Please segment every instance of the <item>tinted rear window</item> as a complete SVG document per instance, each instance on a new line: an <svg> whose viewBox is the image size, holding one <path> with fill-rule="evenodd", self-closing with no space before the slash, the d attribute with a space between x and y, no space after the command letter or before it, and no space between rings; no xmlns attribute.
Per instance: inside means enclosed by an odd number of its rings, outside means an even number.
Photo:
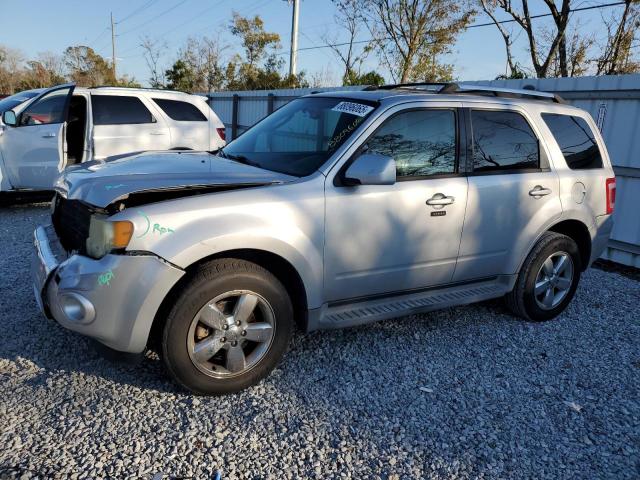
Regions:
<svg viewBox="0 0 640 480"><path fill-rule="evenodd" d="M167 115L172 119L178 121L207 121L207 119L203 113L194 105L187 102L165 99L153 98L153 100L163 111Z"/></svg>
<svg viewBox="0 0 640 480"><path fill-rule="evenodd" d="M508 111L472 110L471 114L473 138L473 165L474 171L487 172L539 168L539 149L538 140L525 118L519 113Z"/></svg>
<svg viewBox="0 0 640 480"><path fill-rule="evenodd" d="M155 121L151 113L139 98L131 96L101 95L92 95L92 100L93 120L95 125L141 124L144 123L151 123Z"/></svg>
<svg viewBox="0 0 640 480"><path fill-rule="evenodd" d="M602 158L596 141L592 131L586 121L582 118L574 116L558 114L543 113L542 117L552 133L562 152L569 168L574 169L593 169L602 168Z"/></svg>

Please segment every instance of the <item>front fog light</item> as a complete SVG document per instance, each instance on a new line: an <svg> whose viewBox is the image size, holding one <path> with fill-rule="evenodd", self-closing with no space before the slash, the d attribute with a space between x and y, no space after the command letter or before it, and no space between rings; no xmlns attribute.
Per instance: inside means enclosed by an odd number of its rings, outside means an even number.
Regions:
<svg viewBox="0 0 640 480"><path fill-rule="evenodd" d="M60 295L59 300L60 306L67 319L73 322L80 323L89 323L95 319L95 309L92 303L85 297L75 292L68 292Z"/></svg>
<svg viewBox="0 0 640 480"><path fill-rule="evenodd" d="M125 248L128 244L133 233L133 224L128 221L110 221L97 216L92 216L90 222L89 235L86 241L86 248L88 255L94 258L101 258L115 248Z"/></svg>

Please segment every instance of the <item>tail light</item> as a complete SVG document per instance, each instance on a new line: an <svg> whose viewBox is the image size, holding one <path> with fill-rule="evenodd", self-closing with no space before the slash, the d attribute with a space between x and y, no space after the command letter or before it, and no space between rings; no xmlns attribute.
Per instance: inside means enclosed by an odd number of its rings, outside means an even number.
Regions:
<svg viewBox="0 0 640 480"><path fill-rule="evenodd" d="M606 178L606 214L612 214L614 210L616 197L616 178Z"/></svg>
<svg viewBox="0 0 640 480"><path fill-rule="evenodd" d="M220 138L224 141L226 141L226 129L224 128L216 128L216 130Z"/></svg>

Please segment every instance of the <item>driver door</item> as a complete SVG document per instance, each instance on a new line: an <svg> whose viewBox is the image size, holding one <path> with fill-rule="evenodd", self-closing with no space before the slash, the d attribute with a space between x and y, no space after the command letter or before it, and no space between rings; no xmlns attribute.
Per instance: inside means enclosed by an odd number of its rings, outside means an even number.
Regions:
<svg viewBox="0 0 640 480"><path fill-rule="evenodd" d="M29 189L50 190L57 176L64 168L66 161L66 152L65 129L69 101L74 89L74 85L62 85L48 90L33 100L17 116L17 124L13 126L7 126L2 139L2 147L7 175L12 186L16 189Z"/></svg>
<svg viewBox="0 0 640 480"><path fill-rule="evenodd" d="M328 302L367 297L380 294L396 294L451 283L457 259L465 212L468 180L460 168L457 127L459 111L455 107L444 106L440 108L403 109L387 118L359 149L395 158L397 182L393 185L369 185L345 186L328 179L325 185L326 207L325 246L325 297Z"/></svg>

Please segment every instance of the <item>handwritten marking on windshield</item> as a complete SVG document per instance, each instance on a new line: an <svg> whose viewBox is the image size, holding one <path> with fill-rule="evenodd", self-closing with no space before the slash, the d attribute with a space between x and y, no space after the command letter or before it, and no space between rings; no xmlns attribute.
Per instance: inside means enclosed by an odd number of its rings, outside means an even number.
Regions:
<svg viewBox="0 0 640 480"><path fill-rule="evenodd" d="M362 121L364 119L358 116L351 124L346 127L338 134L331 139L328 144L328 149L332 149L338 145L348 133L352 132Z"/></svg>
<svg viewBox="0 0 640 480"><path fill-rule="evenodd" d="M106 272L98 276L98 284L101 285L105 285L110 286L110 282L114 277L114 275L111 269Z"/></svg>

